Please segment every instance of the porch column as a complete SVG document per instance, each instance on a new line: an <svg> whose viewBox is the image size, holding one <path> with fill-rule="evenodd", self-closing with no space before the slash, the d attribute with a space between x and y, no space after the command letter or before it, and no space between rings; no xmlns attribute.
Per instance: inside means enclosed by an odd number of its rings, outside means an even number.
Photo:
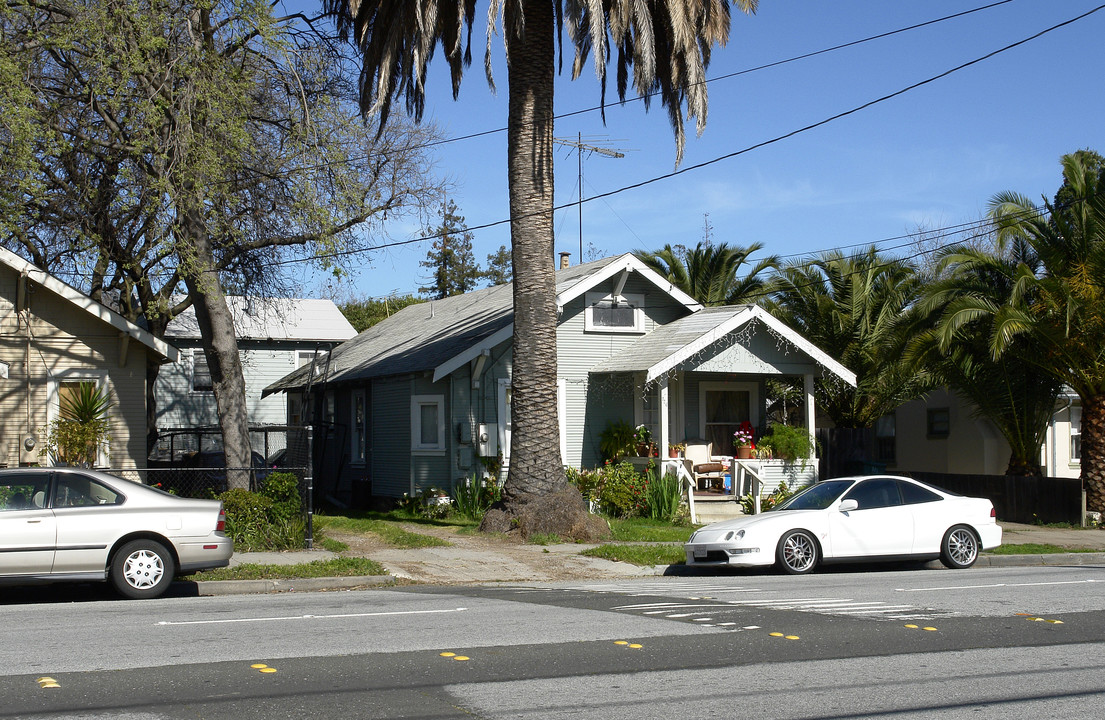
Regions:
<svg viewBox="0 0 1105 720"><path fill-rule="evenodd" d="M806 427L812 441L816 441L816 429L815 425L816 421L816 410L814 402L814 377L812 373L808 373L804 375L805 402L806 412Z"/></svg>
<svg viewBox="0 0 1105 720"><path fill-rule="evenodd" d="M659 414L659 457L661 460L668 457L668 447L670 439L669 416L669 380L666 374L659 379L659 406L658 410Z"/></svg>

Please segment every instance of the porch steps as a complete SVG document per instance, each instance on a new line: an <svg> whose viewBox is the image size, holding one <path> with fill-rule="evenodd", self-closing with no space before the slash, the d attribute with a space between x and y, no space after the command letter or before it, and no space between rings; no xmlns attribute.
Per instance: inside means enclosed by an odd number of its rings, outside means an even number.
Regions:
<svg viewBox="0 0 1105 720"><path fill-rule="evenodd" d="M734 495L724 495L716 493L695 493L694 497L697 522L701 524L709 524L743 516L743 510Z"/></svg>

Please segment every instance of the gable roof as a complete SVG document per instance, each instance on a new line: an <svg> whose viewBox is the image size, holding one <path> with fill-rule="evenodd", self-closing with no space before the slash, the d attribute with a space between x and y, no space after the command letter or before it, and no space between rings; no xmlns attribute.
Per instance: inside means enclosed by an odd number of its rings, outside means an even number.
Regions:
<svg viewBox="0 0 1105 720"><path fill-rule="evenodd" d="M260 340L338 342L348 340L356 335L355 329L330 299L273 298L255 298L229 295L226 300L233 319L237 339ZM183 340L199 340L201 336L193 305L168 323L165 337Z"/></svg>
<svg viewBox="0 0 1105 720"><path fill-rule="evenodd" d="M166 341L156 338L153 334L59 279L5 248L0 248L0 263L7 266L19 274L25 274L32 280L70 303L81 311L117 329L120 333L140 342L155 353L168 361L175 362L180 359L180 351Z"/></svg>
<svg viewBox="0 0 1105 720"><path fill-rule="evenodd" d="M351 381L412 372L432 372L436 382L475 357L509 339L513 333L513 286L509 283L459 295L409 306L339 346L331 353L327 382ZM555 274L557 308L621 273L637 272L692 311L701 308L699 304L628 253L558 270ZM305 366L266 388L265 394L298 387L306 381L309 369Z"/></svg>
<svg viewBox="0 0 1105 720"><path fill-rule="evenodd" d="M762 322L770 332L792 344L824 368L854 387L856 383L856 375L787 325L758 306L752 305L710 307L657 328L620 352L595 366L591 371L604 373L623 372L646 372L646 384L653 382L734 331L754 321Z"/></svg>

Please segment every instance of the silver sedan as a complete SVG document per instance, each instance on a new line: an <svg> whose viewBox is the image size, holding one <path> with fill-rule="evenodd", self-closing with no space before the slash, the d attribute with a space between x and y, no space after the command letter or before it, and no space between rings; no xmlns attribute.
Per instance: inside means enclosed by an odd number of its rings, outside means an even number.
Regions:
<svg viewBox="0 0 1105 720"><path fill-rule="evenodd" d="M153 598L163 594L176 575L229 565L234 543L225 534L225 513L219 500L186 499L94 470L71 468L0 468L0 583L13 584L65 581L110 581L116 590L127 598Z"/></svg>

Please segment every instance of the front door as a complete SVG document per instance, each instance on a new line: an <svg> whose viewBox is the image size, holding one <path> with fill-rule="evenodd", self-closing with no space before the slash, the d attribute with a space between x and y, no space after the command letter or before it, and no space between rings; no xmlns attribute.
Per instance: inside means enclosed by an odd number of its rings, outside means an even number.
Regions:
<svg viewBox="0 0 1105 720"><path fill-rule="evenodd" d="M705 382L700 384L700 405L702 437L712 444L712 455L717 456L730 456L735 456L734 434L743 422L749 422L754 426L758 423L755 385L748 383L721 383Z"/></svg>

